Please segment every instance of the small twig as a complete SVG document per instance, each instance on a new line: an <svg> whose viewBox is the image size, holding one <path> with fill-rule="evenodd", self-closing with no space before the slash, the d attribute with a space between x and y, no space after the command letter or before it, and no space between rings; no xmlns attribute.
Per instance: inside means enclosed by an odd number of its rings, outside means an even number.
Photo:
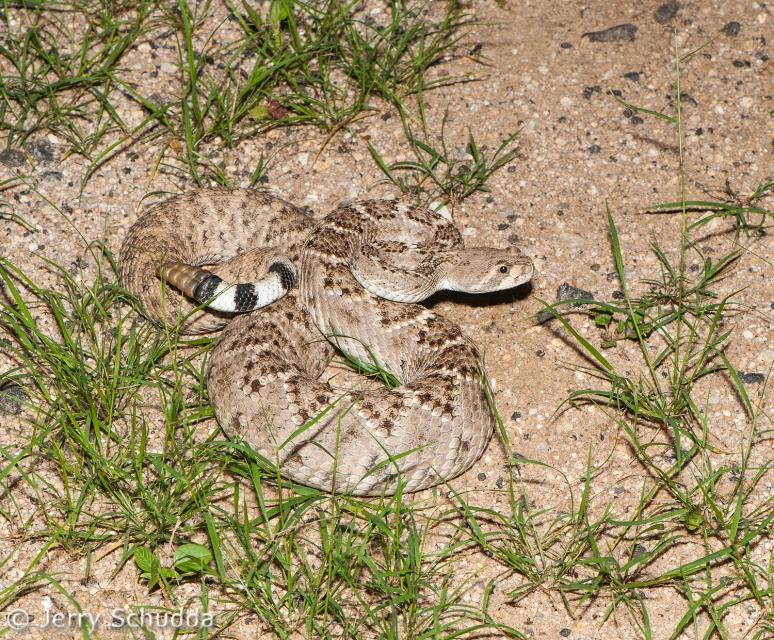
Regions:
<svg viewBox="0 0 774 640"><path fill-rule="evenodd" d="M314 167L322 152L330 141L340 129L352 123L375 114L367 113L369 114L359 114L355 116L351 115L340 122L336 125L334 127L322 143L312 162L311 166Z"/></svg>

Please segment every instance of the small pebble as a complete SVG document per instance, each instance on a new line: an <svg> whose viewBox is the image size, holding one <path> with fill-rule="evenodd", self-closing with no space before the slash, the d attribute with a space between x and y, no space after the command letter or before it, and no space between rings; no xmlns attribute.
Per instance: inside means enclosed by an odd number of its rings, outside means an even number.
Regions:
<svg viewBox="0 0 774 640"><path fill-rule="evenodd" d="M543 441L536 445L535 450L537 452L541 452L547 450L548 446L547 441Z"/></svg>
<svg viewBox="0 0 774 640"><path fill-rule="evenodd" d="M512 420L516 420L520 418L522 414L519 412L517 411L513 413L511 417Z"/></svg>
<svg viewBox="0 0 774 640"><path fill-rule="evenodd" d="M734 37L738 35L740 31L741 27L740 23L735 21L731 21L726 24L723 29L724 33L729 36Z"/></svg>
<svg viewBox="0 0 774 640"><path fill-rule="evenodd" d="M26 401L29 399L23 388L18 384L8 380L0 385L0 413L9 413L15 415L21 414L22 406L20 401Z"/></svg>
<svg viewBox="0 0 774 640"><path fill-rule="evenodd" d="M742 334L745 339L750 340L754 337L754 334L749 330L744 330Z"/></svg>
<svg viewBox="0 0 774 640"><path fill-rule="evenodd" d="M639 82L640 78L640 73L638 72L629 72L623 75L623 77L630 80L635 82Z"/></svg>
<svg viewBox="0 0 774 640"><path fill-rule="evenodd" d="M570 43L568 42L564 42L560 44L560 47L564 49L569 49L573 47L574 46Z"/></svg>
<svg viewBox="0 0 774 640"><path fill-rule="evenodd" d="M736 59L733 62L733 66L738 68L742 68L745 67L745 63L743 61Z"/></svg>
<svg viewBox="0 0 774 640"><path fill-rule="evenodd" d="M564 628L560 630L560 635L563 637L569 637L571 634L571 629L569 628Z"/></svg>
<svg viewBox="0 0 774 640"><path fill-rule="evenodd" d="M511 244L516 244L519 240L519 236L515 234L511 234L508 238L508 242Z"/></svg>
<svg viewBox="0 0 774 640"><path fill-rule="evenodd" d="M765 374L761 373L747 373L739 371L737 373L739 377L743 384L759 384L764 382L766 378Z"/></svg>
<svg viewBox="0 0 774 640"><path fill-rule="evenodd" d="M57 183L61 181L64 175L61 172L52 170L46 170L42 175L42 181L50 183Z"/></svg>
<svg viewBox="0 0 774 640"><path fill-rule="evenodd" d="M486 480L486 476L487 477L485 473L481 472L482 473L478 473L477 478L480 481L482 481Z"/></svg>
<svg viewBox="0 0 774 640"><path fill-rule="evenodd" d="M589 32L584 33L581 37L587 37L590 42L634 42L636 37L637 27L630 23L626 23L608 28L601 31Z"/></svg>
<svg viewBox="0 0 774 640"><path fill-rule="evenodd" d="M582 236L576 233L570 232L562 232L558 237L559 242L565 245L572 247L583 247L586 241Z"/></svg>
<svg viewBox="0 0 774 640"><path fill-rule="evenodd" d="M496 482L496 486L498 489L502 489L504 486L504 479L501 475L497 480Z"/></svg>
<svg viewBox="0 0 774 640"><path fill-rule="evenodd" d="M5 149L0 152L0 162L9 167L17 167L23 165L27 160L25 153L23 151L16 149Z"/></svg>
<svg viewBox="0 0 774 640"><path fill-rule="evenodd" d="M589 291L574 287L567 283L564 283L557 288L557 300L562 301L574 299L586 299L593 300L594 298L593 294ZM571 305L574 307L582 307L584 303L578 303Z"/></svg>
<svg viewBox="0 0 774 640"><path fill-rule="evenodd" d="M54 151L50 142L46 138L42 138L28 145L28 149L30 154L36 163L43 164L49 163L54 161Z"/></svg>
<svg viewBox="0 0 774 640"><path fill-rule="evenodd" d="M654 20L659 24L665 24L673 19L680 7L679 3L673 0L660 5L654 13Z"/></svg>
<svg viewBox="0 0 774 640"><path fill-rule="evenodd" d="M592 154L598 154L602 151L600 146L595 144L596 145L592 145L587 148L587 151Z"/></svg>
<svg viewBox="0 0 774 640"><path fill-rule="evenodd" d="M545 356L545 351L543 350L538 350L535 352L537 356L541 358Z"/></svg>
<svg viewBox="0 0 774 640"><path fill-rule="evenodd" d="M601 93L601 86L595 85L596 86L591 86L584 88L583 93L583 97L588 100L591 98L594 93Z"/></svg>

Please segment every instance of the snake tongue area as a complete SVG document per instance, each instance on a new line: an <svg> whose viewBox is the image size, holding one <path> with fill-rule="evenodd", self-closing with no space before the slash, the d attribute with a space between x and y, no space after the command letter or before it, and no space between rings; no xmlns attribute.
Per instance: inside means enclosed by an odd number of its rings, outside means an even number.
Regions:
<svg viewBox="0 0 774 640"><path fill-rule="evenodd" d="M273 196L245 190L220 188L193 192L169 200L152 209L129 230L119 260L123 282L138 297L147 315L160 324L180 323L180 332L203 333L218 329L231 319L212 350L205 377L217 420L228 435L241 437L270 462L277 464L284 478L321 489L370 496L423 489L450 479L467 470L484 451L496 424L487 398L484 369L477 349L457 325L421 306L396 302L420 300L443 286L470 291L493 291L526 282L532 275L532 262L517 252L481 248L465 249L458 229L428 209L390 201L361 202L337 209L315 226L304 212ZM234 317L204 308L182 294L209 274L199 274L203 267L223 283L245 283L230 288L250 303L262 278L284 293L299 275L299 288L262 310ZM404 383L391 391L372 381L366 390L338 389L319 379L334 353L333 344L365 363L378 364ZM156 272L172 276L165 288Z"/></svg>

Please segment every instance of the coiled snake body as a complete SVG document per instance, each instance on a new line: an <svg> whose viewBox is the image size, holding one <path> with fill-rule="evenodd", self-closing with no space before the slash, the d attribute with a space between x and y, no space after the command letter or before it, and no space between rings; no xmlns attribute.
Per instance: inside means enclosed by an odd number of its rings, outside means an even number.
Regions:
<svg viewBox="0 0 774 640"><path fill-rule="evenodd" d="M392 494L402 483L404 491L417 491L450 479L468 469L481 454L492 435L494 419L485 390L485 375L478 350L457 325L416 303L440 289L482 292L506 289L529 281L533 263L516 250L465 249L459 232L450 222L425 208L392 201L366 201L339 207L316 225L303 211L270 195L238 189L212 189L190 193L162 203L143 216L127 234L119 259L124 284L138 296L147 314L157 322L180 323L182 330L193 333L217 330L229 320L229 312L268 307L232 318L212 350L205 378L216 416L227 435L243 437L257 452L279 465L283 477L324 490L365 495ZM318 379L334 354L333 344L352 359L386 369L403 384L391 390L370 382L365 389L338 389ZM214 296L209 309L192 310Z"/></svg>

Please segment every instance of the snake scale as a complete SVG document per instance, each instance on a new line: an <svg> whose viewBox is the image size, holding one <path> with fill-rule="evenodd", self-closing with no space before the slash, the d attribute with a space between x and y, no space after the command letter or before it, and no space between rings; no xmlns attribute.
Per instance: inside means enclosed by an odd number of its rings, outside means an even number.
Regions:
<svg viewBox="0 0 774 640"><path fill-rule="evenodd" d="M429 209L395 201L363 201L340 206L318 223L298 208L270 194L240 189L218 188L189 192L154 206L127 233L119 258L122 281L139 299L147 316L158 323L179 324L182 332L201 333L225 328L211 351L205 379L218 422L229 436L243 438L255 451L279 466L283 477L318 489L368 496L393 494L401 483L404 491L416 491L444 482L467 470L483 452L496 425L486 392L482 359L475 345L456 324L416 303L440 289L474 292L498 291L526 283L532 277L533 263L516 249L466 248L455 225ZM370 380L355 388L337 388L319 378L337 350L362 363L379 365L402 383L392 390Z"/></svg>

